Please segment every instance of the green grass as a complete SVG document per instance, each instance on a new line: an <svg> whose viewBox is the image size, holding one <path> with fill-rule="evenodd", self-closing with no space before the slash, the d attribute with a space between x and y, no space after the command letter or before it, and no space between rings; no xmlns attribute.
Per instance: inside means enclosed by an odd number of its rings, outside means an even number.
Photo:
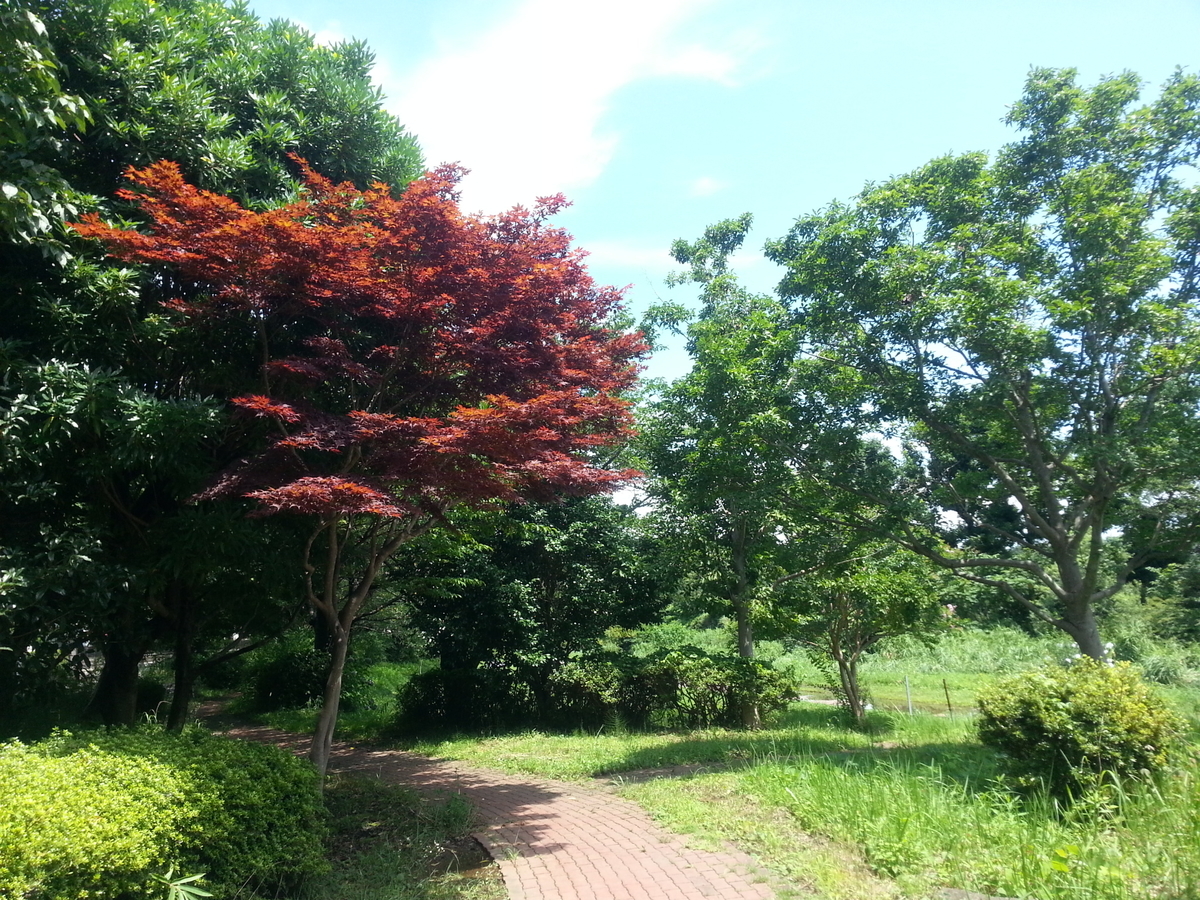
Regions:
<svg viewBox="0 0 1200 900"><path fill-rule="evenodd" d="M688 765L741 766L768 757L868 752L874 749L960 742L971 727L968 719L879 715L871 716L868 731L846 729L843 715L833 707L797 704L773 727L757 732L717 729L685 733L637 733L601 730L597 733L551 734L535 731L484 738L466 736L445 740L404 742L403 747L434 757L462 760L512 773L523 773L558 779L576 779L641 769Z"/></svg>
<svg viewBox="0 0 1200 900"><path fill-rule="evenodd" d="M464 738L413 745L419 752L542 777L577 778L604 774L669 827L707 845L733 840L794 887L848 900L897 896L927 896L946 886L998 896L1060 900L1121 900L1200 897L1200 781L1193 773L1195 760L1161 780L1113 797L1103 810L1086 804L1066 812L1043 800L1022 798L998 786L993 755L975 740L971 717L875 713L867 733L848 730L835 709L800 705L776 726L754 734L716 730L691 734L521 734L478 739ZM647 779L616 774L645 768L692 765L685 777Z"/></svg>

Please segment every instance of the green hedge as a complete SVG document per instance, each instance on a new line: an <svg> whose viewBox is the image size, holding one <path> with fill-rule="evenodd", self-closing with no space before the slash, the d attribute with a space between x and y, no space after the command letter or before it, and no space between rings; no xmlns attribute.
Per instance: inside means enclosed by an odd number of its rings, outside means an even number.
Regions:
<svg viewBox="0 0 1200 900"><path fill-rule="evenodd" d="M277 748L216 737L195 729L178 735L147 728L70 734L63 732L30 747L17 743L0 746L0 897L52 900L165 896L166 888L158 878L173 870L176 876L205 873L204 887L217 898L243 896L256 889L272 897L325 867L322 846L327 827L312 768Z"/></svg>

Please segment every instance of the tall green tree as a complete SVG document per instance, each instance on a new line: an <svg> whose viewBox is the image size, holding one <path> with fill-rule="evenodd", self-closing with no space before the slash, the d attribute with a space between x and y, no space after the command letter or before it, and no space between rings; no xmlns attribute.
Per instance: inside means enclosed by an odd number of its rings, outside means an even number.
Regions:
<svg viewBox="0 0 1200 900"><path fill-rule="evenodd" d="M0 238L25 244L39 238L44 252L61 257L62 245L46 238L56 222L76 212L69 198L69 185L57 170L45 162L44 156L59 157L65 136L85 129L91 115L80 98L65 91L59 81L60 67L50 43L44 22L30 10L15 2L0 8L0 45L5 51L0 67L0 104L6 112L0 119Z"/></svg>
<svg viewBox="0 0 1200 900"><path fill-rule="evenodd" d="M360 41L321 48L302 30L286 22L260 23L244 4L209 0L84 0L68 3L21 1L3 27L25 29L30 11L45 24L45 34L22 57L42 62L23 82L6 67L0 91L17 84L31 113L2 135L9 150L54 180L55 194L26 191L38 226L31 242L16 213L7 214L8 235L0 244L0 492L0 566L6 587L0 625L0 706L73 663L82 666L96 647L105 658L94 712L108 722L132 721L138 664L151 645L180 649L174 722L181 722L194 670L247 645L226 646L230 636L284 617L300 589L298 579L270 562L300 551L304 539L285 521L231 528L230 512L187 502L213 476L260 439L262 428L232 419L223 398L261 385L255 340L232 329L190 330L165 302L198 295L198 284L108 262L63 230L64 198L113 218L136 215L133 205L113 199L126 167L172 158L201 185L233 194L256 209L294 198L300 173L287 154L302 153L320 170L363 186L384 179L400 191L422 168L417 143L382 106L382 96L370 81L371 53ZM85 107L94 121L80 134L70 115ZM195 644L210 650L194 660L187 649Z"/></svg>
<svg viewBox="0 0 1200 900"><path fill-rule="evenodd" d="M1127 577L1165 548L1194 546L1200 521L1196 504L1200 473L1200 336L1196 303L1200 280L1200 192L1193 175L1200 156L1200 78L1177 73L1148 104L1139 103L1140 82L1131 73L1105 79L1089 89L1078 84L1073 70L1033 70L1023 96L1007 117L1024 134L990 161L983 153L943 158L798 220L787 236L768 245L768 256L788 268L779 292L790 303L806 357L859 386L853 392L825 397L828 405L873 419L873 429L896 437L904 445L905 471L884 492L861 483L829 457L795 461L827 488L893 508L893 520L848 513L843 521L888 538L962 577L1003 591L1042 620L1068 633L1090 657L1103 655L1095 606L1121 589ZM1128 551L1114 571L1103 566L1105 544L1120 534Z"/></svg>
<svg viewBox="0 0 1200 900"><path fill-rule="evenodd" d="M660 527L674 533L705 591L724 604L736 622L738 654L746 659L754 656L754 608L764 588L763 566L778 568L778 555L789 548L779 538L785 510L795 494L798 479L788 457L802 424L796 402L795 364L798 345L784 306L770 297L751 294L741 287L729 266L729 257L743 242L752 220L749 214L711 226L696 242L676 241L671 250L677 261L690 267L681 280L701 285L701 310L687 330L692 370L669 386L648 408L642 424L642 445L651 473L648 491L658 501ZM747 728L761 724L757 706L748 701L741 713Z"/></svg>

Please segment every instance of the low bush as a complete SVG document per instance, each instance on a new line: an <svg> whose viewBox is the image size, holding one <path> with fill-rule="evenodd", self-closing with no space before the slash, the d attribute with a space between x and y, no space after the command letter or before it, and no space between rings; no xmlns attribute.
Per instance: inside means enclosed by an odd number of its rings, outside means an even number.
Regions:
<svg viewBox="0 0 1200 900"><path fill-rule="evenodd" d="M312 630L298 629L254 653L244 666L242 689L254 711L259 712L301 708L318 702L323 694L330 658L329 653L314 647ZM372 685L369 670L383 655L367 652L376 648L369 641L362 649L352 642L344 671L340 706L345 712L368 708L372 702Z"/></svg>
<svg viewBox="0 0 1200 900"><path fill-rule="evenodd" d="M691 646L640 657L614 653L574 659L556 669L538 691L515 668L485 667L463 671L434 669L412 678L399 694L399 731L495 732L523 727L580 728L594 729L618 719L636 728L702 728L739 725L741 704L749 695L757 698L761 716L768 717L786 708L797 692L797 684L791 676L755 660L724 654L710 654Z"/></svg>
<svg viewBox="0 0 1200 900"><path fill-rule="evenodd" d="M791 677L756 660L729 655L708 654L690 648L645 658L627 678L623 686L619 710L631 721L643 726L652 725L674 728L736 727L740 722L741 705L748 699L756 699L761 717L768 718L785 708L799 689Z"/></svg>
<svg viewBox="0 0 1200 900"><path fill-rule="evenodd" d="M1049 667L1000 680L978 695L980 741L1001 753L1001 768L1027 787L1043 783L1056 796L1077 798L1107 778L1123 779L1160 770L1167 764L1182 724L1128 663L1108 664L1082 658L1065 667Z"/></svg>
<svg viewBox="0 0 1200 900"><path fill-rule="evenodd" d="M434 668L413 676L398 691L396 728L403 733L444 732L497 732L532 724L536 718L533 695L528 687L511 668L496 666L466 670Z"/></svg>
<svg viewBox="0 0 1200 900"><path fill-rule="evenodd" d="M277 748L216 737L195 729L179 735L150 729L58 734L35 745L9 744L0 749L0 895L41 900L161 895L166 891L160 876L205 873L204 887L216 897L244 896L259 889L273 896L323 868L325 818L312 768Z"/></svg>

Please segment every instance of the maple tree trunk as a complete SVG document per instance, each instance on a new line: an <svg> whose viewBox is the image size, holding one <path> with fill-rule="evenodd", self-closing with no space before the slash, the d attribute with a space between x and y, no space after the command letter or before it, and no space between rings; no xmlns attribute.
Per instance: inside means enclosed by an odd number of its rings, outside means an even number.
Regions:
<svg viewBox="0 0 1200 900"><path fill-rule="evenodd" d="M339 709L343 675L348 652L349 640L349 629L342 627L339 622L335 627L328 675L323 694L322 704L312 742L309 758L319 774L322 790L328 766Z"/></svg>

